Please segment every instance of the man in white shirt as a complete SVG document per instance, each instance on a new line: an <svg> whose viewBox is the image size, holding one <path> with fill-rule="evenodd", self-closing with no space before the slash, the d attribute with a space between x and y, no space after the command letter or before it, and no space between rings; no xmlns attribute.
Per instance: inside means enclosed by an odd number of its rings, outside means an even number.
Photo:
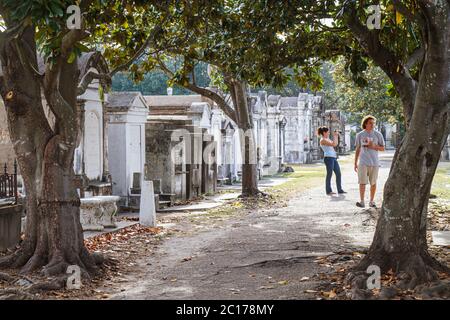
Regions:
<svg viewBox="0 0 450 320"><path fill-rule="evenodd" d="M370 199L369 206L375 208L376 206L374 199L376 191L376 185L379 167L378 151L385 151L385 144L383 136L381 133L375 130L376 118L368 114L362 121L361 126L363 130L357 134L356 139L355 170L358 174L359 187L360 191L360 202L356 202L356 206L364 208L365 206L365 194L366 184L370 183Z"/></svg>

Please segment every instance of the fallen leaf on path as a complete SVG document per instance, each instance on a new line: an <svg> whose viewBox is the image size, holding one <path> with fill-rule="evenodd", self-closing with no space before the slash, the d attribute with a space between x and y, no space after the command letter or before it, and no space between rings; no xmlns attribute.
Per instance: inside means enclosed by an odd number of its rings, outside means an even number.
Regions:
<svg viewBox="0 0 450 320"><path fill-rule="evenodd" d="M302 281L306 281L310 279L309 277L303 277L299 280Z"/></svg>
<svg viewBox="0 0 450 320"><path fill-rule="evenodd" d="M334 289L328 292L322 292L322 295L329 298L335 298L336 296L336 291L335 293Z"/></svg>
<svg viewBox="0 0 450 320"><path fill-rule="evenodd" d="M308 290L310 289L303 291L306 293L316 293L319 291L313 290Z"/></svg>

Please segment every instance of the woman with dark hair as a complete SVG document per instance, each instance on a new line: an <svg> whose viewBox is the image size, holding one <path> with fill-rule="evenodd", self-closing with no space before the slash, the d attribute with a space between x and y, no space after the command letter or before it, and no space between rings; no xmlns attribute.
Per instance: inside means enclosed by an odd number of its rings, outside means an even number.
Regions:
<svg viewBox="0 0 450 320"><path fill-rule="evenodd" d="M339 194L347 193L342 189L341 182L341 173L339 164L337 158L337 154L334 148L338 145L338 136L339 134L336 130L333 134L333 141L329 137L329 129L326 127L320 127L318 130L318 135L321 136L320 145L324 153L324 162L326 166L327 171L326 180L326 195L333 195L336 193L332 192L331 183L331 179L333 172L335 172L337 189Z"/></svg>

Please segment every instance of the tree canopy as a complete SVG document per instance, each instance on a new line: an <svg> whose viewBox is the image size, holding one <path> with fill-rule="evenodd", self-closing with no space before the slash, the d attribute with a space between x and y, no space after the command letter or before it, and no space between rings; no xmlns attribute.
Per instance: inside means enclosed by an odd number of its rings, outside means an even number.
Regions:
<svg viewBox="0 0 450 320"><path fill-rule="evenodd" d="M390 81L384 72L378 67L370 63L366 70L361 74L371 84L366 84L359 86L355 83L352 75L343 59L338 59L334 64L330 65L334 86L325 91L328 101L332 101L334 107L345 112L350 115L347 121L359 123L364 115L371 114L377 117L380 121L385 122L396 123L404 121L401 102L398 97L389 95L393 88Z"/></svg>

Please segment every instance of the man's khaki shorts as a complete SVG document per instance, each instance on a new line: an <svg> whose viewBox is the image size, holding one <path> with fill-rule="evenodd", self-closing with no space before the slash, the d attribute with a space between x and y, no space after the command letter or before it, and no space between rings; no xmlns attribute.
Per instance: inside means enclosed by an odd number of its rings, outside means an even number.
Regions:
<svg viewBox="0 0 450 320"><path fill-rule="evenodd" d="M378 166L368 166L362 165L358 167L358 180L359 184L362 184L367 185L370 181L370 185L375 185L377 181L379 168Z"/></svg>

